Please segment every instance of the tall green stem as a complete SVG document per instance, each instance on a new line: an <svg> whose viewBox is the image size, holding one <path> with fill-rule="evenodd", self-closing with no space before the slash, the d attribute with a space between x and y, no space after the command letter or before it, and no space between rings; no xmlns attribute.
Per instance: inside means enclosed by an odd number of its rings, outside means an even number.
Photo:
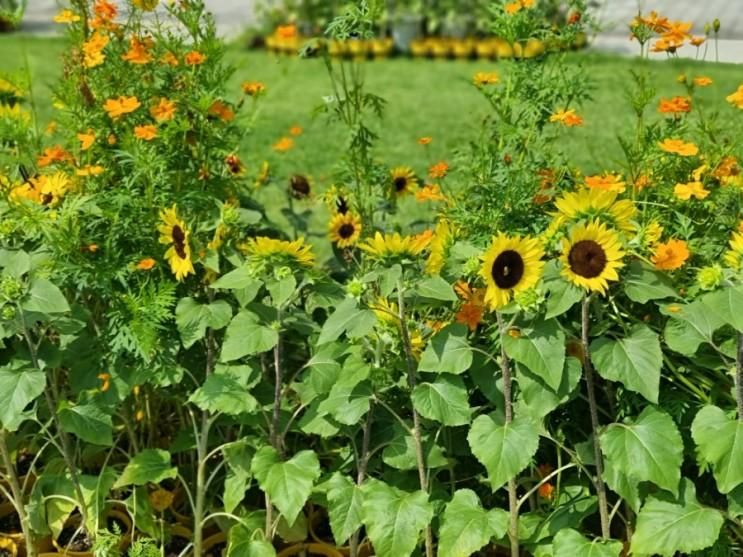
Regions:
<svg viewBox="0 0 743 557"><path fill-rule="evenodd" d="M363 430L363 434L362 447L358 457L357 472L357 485L361 486L365 480L367 471L370 452L370 446L374 407L372 402L370 408L367 414ZM356 531L351 538L349 543L350 549L350 557L358 557L359 545L360 531Z"/></svg>
<svg viewBox="0 0 743 557"><path fill-rule="evenodd" d="M405 314L404 286L400 280L397 287L398 293L399 318L401 334L406 357L408 382L409 387L412 393L416 386L417 381L416 374L416 365ZM420 418L411 400L411 407L413 422L412 432L415 449L418 473L421 490L428 493L428 483L425 460L422 441ZM433 557L433 540L431 528L427 525L425 533L425 537L426 557Z"/></svg>
<svg viewBox="0 0 743 557"><path fill-rule="evenodd" d="M0 455L6 474L13 498L13 504L18 514L20 521L26 548L26 555L29 557L36 557L37 552L32 531L30 527L29 520L24 504L24 494L20 483L15 465L11 459L6 437L7 433L5 429L0 429Z"/></svg>
<svg viewBox="0 0 743 557"><path fill-rule="evenodd" d="M505 422L507 425L512 423L513 419L513 408L512 375L511 363L505 349L504 337L507 333L505 324L501 315L498 311L496 314L501 338L501 362L503 381L503 390L505 402ZM520 553L518 533L518 520L519 506L517 494L517 489L516 476L508 480L509 513L510 517L508 534L511 547L511 553L512 557L519 557Z"/></svg>
<svg viewBox="0 0 743 557"><path fill-rule="evenodd" d="M743 334L738 335L738 349L737 354L735 387L738 417L739 421L743 422Z"/></svg>
<svg viewBox="0 0 743 557"><path fill-rule="evenodd" d="M281 332L281 309L278 309L278 315L279 331L277 343L274 349L274 396L272 416L269 427L269 437L271 445L279 454L283 456L284 450L284 445L283 440L284 436L280 430L280 416L283 386L283 379L282 358L283 344ZM266 520L265 527L265 535L268 540L273 539L273 510L272 503L268 494L266 492L265 497Z"/></svg>
<svg viewBox="0 0 743 557"><path fill-rule="evenodd" d="M598 408L595 391L595 377L589 352L590 340L590 295L584 295L582 303L582 344L584 360L584 373L586 382L592 428L593 445L596 470L596 477L595 484L597 493L601 525L602 537L610 538L610 522L606 490L603 475L603 460L600 446L599 431L600 426L598 414Z"/></svg>

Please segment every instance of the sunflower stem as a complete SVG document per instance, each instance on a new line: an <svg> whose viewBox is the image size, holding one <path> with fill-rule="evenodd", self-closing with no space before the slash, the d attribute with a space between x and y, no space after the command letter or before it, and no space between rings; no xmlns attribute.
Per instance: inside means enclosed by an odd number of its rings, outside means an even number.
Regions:
<svg viewBox="0 0 743 557"><path fill-rule="evenodd" d="M365 479L370 455L370 445L374 407L374 403L372 402L368 411L363 429L363 438L361 452L358 457L357 472L357 485L361 486ZM349 541L350 557L358 557L359 552L360 530L356 530Z"/></svg>
<svg viewBox="0 0 743 557"><path fill-rule="evenodd" d="M736 397L738 417L739 421L743 423L743 334L739 334L738 339L738 345L736 367L736 376L735 380L736 386Z"/></svg>
<svg viewBox="0 0 743 557"><path fill-rule="evenodd" d="M408 384L412 395L417 383L416 372L416 365L405 314L404 286L401 280L397 284L398 298L398 305L400 330L406 357ZM413 421L412 435L415 447L417 466L421 490L428 494L428 482L422 440L420 418L411 400L411 409ZM425 539L426 557L433 557L433 542L432 531L429 524L425 531Z"/></svg>
<svg viewBox="0 0 743 557"><path fill-rule="evenodd" d="M584 295L582 302L582 333L583 362L584 372L587 389L592 429L592 438L596 471L595 485L597 492L602 534L603 538L610 538L610 522L606 489L603 476L603 463L599 437L600 424L598 414L598 408L595 391L595 376L590 357L589 347L590 331L590 295Z"/></svg>
<svg viewBox="0 0 743 557"><path fill-rule="evenodd" d="M504 339L507 332L507 328L500 312L496 312L497 321L499 329L501 341L501 364L503 379L503 391L505 402L505 424L512 424L513 418L512 372L510 359L506 353ZM511 553L512 557L519 557L520 554L518 532L518 523L519 505L517 493L517 487L516 476L508 480L509 515L510 516L508 533L511 549Z"/></svg>
<svg viewBox="0 0 743 557"><path fill-rule="evenodd" d="M36 545L34 541L33 533L30 527L30 521L24 505L24 495L16 468L11 458L7 443L6 434L6 430L0 428L0 456L12 495L12 504L18 514L25 543L26 555L29 557L36 557L37 553Z"/></svg>

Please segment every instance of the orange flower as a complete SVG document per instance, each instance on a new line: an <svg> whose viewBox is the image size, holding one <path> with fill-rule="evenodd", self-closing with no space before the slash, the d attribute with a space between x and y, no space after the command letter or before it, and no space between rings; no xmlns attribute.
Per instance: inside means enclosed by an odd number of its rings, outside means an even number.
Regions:
<svg viewBox="0 0 743 557"><path fill-rule="evenodd" d="M421 202L428 201L446 201L446 196L442 194L439 185L435 184L428 184L415 192L415 196L417 201Z"/></svg>
<svg viewBox="0 0 743 557"><path fill-rule="evenodd" d="M436 179L441 179L446 177L448 173L450 166L444 161L439 161L439 162L431 166L428 173L431 178Z"/></svg>
<svg viewBox="0 0 743 557"><path fill-rule="evenodd" d="M106 0L97 0L95 4L93 9L96 16L104 20L108 21L113 20L116 16L118 12L118 8Z"/></svg>
<svg viewBox="0 0 743 557"><path fill-rule="evenodd" d="M245 172L245 168L242 162L238 156L234 154L230 154L225 158L225 162L230 172L234 176L242 176Z"/></svg>
<svg viewBox="0 0 743 557"><path fill-rule="evenodd" d="M276 34L279 38L286 39L292 39L298 37L298 31L296 25L291 24L287 25L278 26L276 30Z"/></svg>
<svg viewBox="0 0 743 557"><path fill-rule="evenodd" d="M474 84L479 87L496 84L498 83L500 79L498 74L494 72L478 72L474 75L473 80Z"/></svg>
<svg viewBox="0 0 743 557"><path fill-rule="evenodd" d="M149 124L150 125L142 125L134 127L134 133L135 137L141 140L146 141L151 141L158 136L157 128L153 125Z"/></svg>
<svg viewBox="0 0 743 557"><path fill-rule="evenodd" d="M297 137L303 134L303 128L300 126L296 125L291 127L289 131L290 135Z"/></svg>
<svg viewBox="0 0 743 557"><path fill-rule="evenodd" d="M97 377L102 383L102 384L99 390L104 393L108 391L110 388L110 380L111 378L110 374L106 373L102 373L97 376Z"/></svg>
<svg viewBox="0 0 743 557"><path fill-rule="evenodd" d="M67 24L77 22L81 20L80 16L76 14L71 10L65 9L58 13L53 19L54 22L62 24Z"/></svg>
<svg viewBox="0 0 743 557"><path fill-rule="evenodd" d="M648 27L656 33L663 33L669 29L669 21L667 17L663 17L655 11L651 11L648 15L644 17L636 18L634 23L641 23Z"/></svg>
<svg viewBox="0 0 743 557"><path fill-rule="evenodd" d="M167 52L160 60L162 64L168 65L172 67L175 67L179 65L178 58L171 52Z"/></svg>
<svg viewBox="0 0 743 557"><path fill-rule="evenodd" d="M705 189L703 183L698 181L695 181L684 184L680 183L675 185L674 194L678 199L686 201L690 200L691 197L701 200L706 198L710 194L709 190Z"/></svg>
<svg viewBox="0 0 743 557"><path fill-rule="evenodd" d="M555 123L559 123L567 127L571 127L582 126L584 122L583 118L581 116L577 115L574 109L569 109L567 110L561 110L553 114L550 118L550 122Z"/></svg>
<svg viewBox="0 0 743 557"><path fill-rule="evenodd" d="M425 137L420 137L418 140L418 144L424 146L426 146L432 143L433 138L429 136L423 136Z"/></svg>
<svg viewBox="0 0 743 557"><path fill-rule="evenodd" d="M266 87L262 82L254 81L243 82L242 87L243 92L247 95L255 97L266 91Z"/></svg>
<svg viewBox="0 0 743 557"><path fill-rule="evenodd" d="M680 21L673 21L668 24L666 31L662 34L661 38L665 40L670 44L676 44L680 47L686 40L691 38L690 32L693 25L694 24Z"/></svg>
<svg viewBox="0 0 743 557"><path fill-rule="evenodd" d="M109 44L109 37L97 31L83 44L82 48L83 54L83 62L86 68L93 68L102 64L105 60L105 56L103 53L104 48Z"/></svg>
<svg viewBox="0 0 743 557"><path fill-rule="evenodd" d="M96 135L92 129L88 129L87 132L77 134L77 138L81 143L81 150L85 151L91 148L94 143L96 139Z"/></svg>
<svg viewBox="0 0 743 557"><path fill-rule="evenodd" d="M44 150L42 154L38 157L37 162L40 167L45 167L58 162L73 162L74 160L73 156L59 145L55 145Z"/></svg>
<svg viewBox="0 0 743 557"><path fill-rule="evenodd" d="M679 139L667 139L659 143L659 147L665 152L687 157L691 156L695 156L699 153L699 149L695 144L686 142Z"/></svg>
<svg viewBox="0 0 743 557"><path fill-rule="evenodd" d="M462 324L466 324L473 333L482 321L484 314L484 306L475 302L466 302L461 308L456 315L456 322Z"/></svg>
<svg viewBox="0 0 743 557"><path fill-rule="evenodd" d="M624 192L626 188L626 183L619 174L606 173L602 175L589 176L585 178L585 184L588 188L593 189L602 190L620 193Z"/></svg>
<svg viewBox="0 0 743 557"><path fill-rule="evenodd" d="M122 60L127 61L133 64L141 65L150 63L153 59L152 55L149 52L153 45L152 39L148 38L141 39L134 36L130 40L130 49L122 56Z"/></svg>
<svg viewBox="0 0 743 557"><path fill-rule="evenodd" d="M743 85L740 85L736 92L726 97L727 102L734 105L738 108L743 109Z"/></svg>
<svg viewBox="0 0 743 557"><path fill-rule="evenodd" d="M642 174L638 176L633 185L638 190L643 190L651 185L651 181L650 177L646 174Z"/></svg>
<svg viewBox="0 0 743 557"><path fill-rule="evenodd" d="M137 98L134 96L129 97L121 96L117 99L112 98L107 100L104 105L104 109L112 120L117 120L124 115L133 112L138 109L141 105Z"/></svg>
<svg viewBox="0 0 743 557"><path fill-rule="evenodd" d="M656 245L655 252L651 259L656 268L660 270L676 270L683 266L685 262L689 259L690 254L686 241L673 239L665 243Z"/></svg>
<svg viewBox="0 0 743 557"><path fill-rule="evenodd" d="M76 169L76 176L84 177L97 176L101 174L105 171L104 167L97 165L86 165L86 166Z"/></svg>
<svg viewBox="0 0 743 557"><path fill-rule="evenodd" d="M148 271L153 269L156 265L156 261L152 258L144 258L137 263L136 268L142 271Z"/></svg>
<svg viewBox="0 0 743 557"><path fill-rule="evenodd" d="M694 78L694 84L699 87L705 87L710 86L713 82L714 81L710 78L705 76L701 76Z"/></svg>
<svg viewBox="0 0 743 557"><path fill-rule="evenodd" d="M738 177L741 173L741 168L736 158L731 156L725 156L713 172L713 176L721 183L725 184L731 181L731 179Z"/></svg>
<svg viewBox="0 0 743 557"><path fill-rule="evenodd" d="M283 137L273 145L273 149L278 152L286 152L290 150L294 147L294 140L288 137Z"/></svg>
<svg viewBox="0 0 743 557"><path fill-rule="evenodd" d="M207 57L203 54L197 51L192 51L187 53L184 59L185 63L188 65L194 66L202 64L206 61Z"/></svg>
<svg viewBox="0 0 743 557"><path fill-rule="evenodd" d="M706 37L702 36L695 36L690 39L690 44L698 48L699 47L706 42Z"/></svg>
<svg viewBox="0 0 743 557"><path fill-rule="evenodd" d="M109 134L107 138L107 143L112 146L116 144L118 140L117 139L116 135L112 133L113 134Z"/></svg>
<svg viewBox="0 0 743 557"><path fill-rule="evenodd" d="M669 99L662 98L659 105L658 112L665 114L672 114L687 113L691 111L691 100L689 97L677 96Z"/></svg>
<svg viewBox="0 0 743 557"><path fill-rule="evenodd" d="M150 113L157 122L163 122L172 120L174 118L176 111L176 103L166 98L161 98L157 105L156 105L150 109Z"/></svg>
<svg viewBox="0 0 743 557"><path fill-rule="evenodd" d="M215 100L209 108L208 113L211 116L218 118L224 122L229 122L235 119L235 113L230 106L220 100Z"/></svg>
<svg viewBox="0 0 743 557"><path fill-rule="evenodd" d="M516 13L522 9L522 7L521 2L517 1L516 1L509 3L504 6L505 12L510 15L512 15Z"/></svg>
<svg viewBox="0 0 743 557"><path fill-rule="evenodd" d="M542 498L548 500L553 500L554 496L555 487L551 483L547 482L540 485L538 489L538 495Z"/></svg>

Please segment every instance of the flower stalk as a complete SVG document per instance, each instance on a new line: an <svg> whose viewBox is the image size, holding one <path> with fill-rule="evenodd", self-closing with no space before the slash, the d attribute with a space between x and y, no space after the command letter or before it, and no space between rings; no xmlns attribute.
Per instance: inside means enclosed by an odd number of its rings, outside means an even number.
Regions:
<svg viewBox="0 0 743 557"><path fill-rule="evenodd" d="M0 457L11 492L13 506L18 514L20 520L22 532L25 542L27 557L36 557L37 550L32 530L31 531L29 518L24 505L24 494L18 476L16 468L11 458L9 449L7 443L7 431L4 429L0 429Z"/></svg>

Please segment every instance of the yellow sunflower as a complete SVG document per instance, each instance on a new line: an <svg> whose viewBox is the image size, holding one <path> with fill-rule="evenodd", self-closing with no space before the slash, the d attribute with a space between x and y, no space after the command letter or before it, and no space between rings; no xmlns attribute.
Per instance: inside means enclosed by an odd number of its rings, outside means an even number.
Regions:
<svg viewBox="0 0 743 557"><path fill-rule="evenodd" d="M440 219L436 225L430 247L430 254L426 262L425 270L427 274L434 276L439 275L445 264L447 252L454 240L454 234L450 223L445 219Z"/></svg>
<svg viewBox="0 0 743 557"><path fill-rule="evenodd" d="M383 234L376 232L375 236L359 246L371 258L380 260L388 258L401 257L414 257L419 255L427 248L431 241L433 234L429 231L413 236L402 236L398 233L390 234Z"/></svg>
<svg viewBox="0 0 743 557"><path fill-rule="evenodd" d="M513 295L531 288L535 286L541 277L544 264L541 259L545 253L538 239L500 234L493 239L490 247L482 257L483 261L480 273L486 284L485 303L493 310L501 309L509 303Z"/></svg>
<svg viewBox="0 0 743 557"><path fill-rule="evenodd" d="M265 237L258 237L250 239L239 247L248 256L256 259L260 259L270 263L288 264L292 263L296 263L302 266L311 267L314 265L315 258L310 246L306 244L304 238L300 238L292 242Z"/></svg>
<svg viewBox="0 0 743 557"><path fill-rule="evenodd" d="M162 223L158 228L160 235L160 244L171 245L165 255L177 280L181 281L190 274L195 274L191 254L191 249L189 241L190 236L190 232L183 221L178 216L175 204L172 208L161 211L160 218Z"/></svg>
<svg viewBox="0 0 743 557"><path fill-rule="evenodd" d="M609 220L614 227L625 232L634 232L636 227L632 220L636 216L637 210L633 202L627 199L617 200L618 192L596 189L583 189L578 191L565 193L554 202L558 211L555 216L561 224L584 219L593 219L597 218Z"/></svg>
<svg viewBox="0 0 743 557"><path fill-rule="evenodd" d="M396 196L403 196L413 192L418 185L418 181L413 170L409 167L398 167L391 170L391 180L394 192Z"/></svg>
<svg viewBox="0 0 743 557"><path fill-rule="evenodd" d="M336 214L331 220L329 224L329 234L330 240L340 248L346 248L352 246L357 243L360 237L362 228L362 224L358 215L350 212Z"/></svg>
<svg viewBox="0 0 743 557"><path fill-rule="evenodd" d="M743 267L743 232L734 232L729 243L730 249L725 253L724 258L725 263L732 269L739 270Z"/></svg>
<svg viewBox="0 0 743 557"><path fill-rule="evenodd" d="M589 291L603 293L607 290L609 281L615 281L619 279L618 270L623 266L622 259L624 255L618 235L599 221L595 220L587 224L579 224L573 228L568 238L563 244L563 252L561 258L563 276L570 282Z"/></svg>

